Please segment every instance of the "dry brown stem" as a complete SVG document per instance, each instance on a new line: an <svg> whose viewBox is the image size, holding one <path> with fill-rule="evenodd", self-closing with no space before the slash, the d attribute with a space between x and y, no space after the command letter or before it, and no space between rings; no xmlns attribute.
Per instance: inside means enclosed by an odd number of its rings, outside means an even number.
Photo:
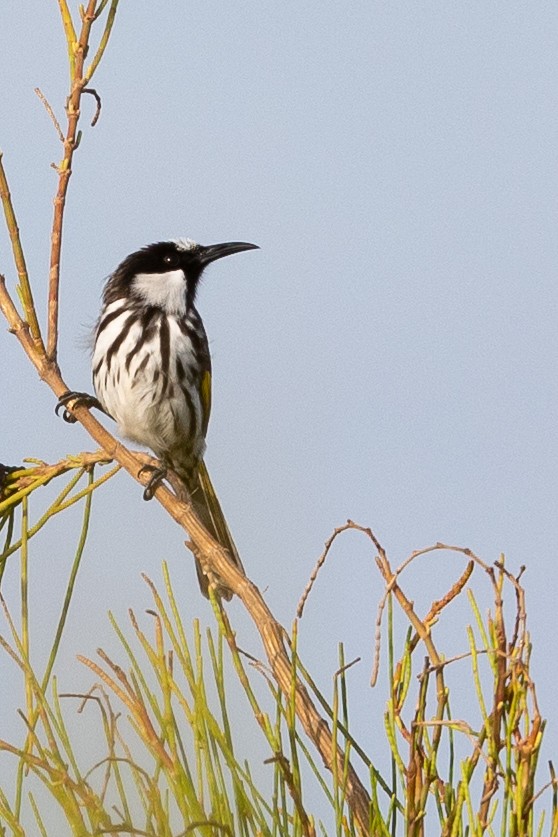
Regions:
<svg viewBox="0 0 558 837"><path fill-rule="evenodd" d="M99 106L99 96L88 85L106 47L114 19L118 0L111 0L103 34L91 65L85 68L91 28L106 3L98 7L97 0L90 0L80 8L81 28L76 32L65 0L59 0L68 49L71 85L66 105L67 126L59 135L63 143L63 159L57 167L58 183L54 203L49 272L46 350L42 339L29 284L15 215L0 158L0 192L19 278L24 317L20 315L6 286L4 277L0 275L0 310L39 375L58 399L69 390L58 367L57 357L60 279L60 260L65 206L74 153L79 143L78 127L82 95L86 92L93 94ZM293 666L286 631L274 617L256 586L229 561L227 554L202 526L189 504L165 487L160 485L153 495L172 518L187 532L196 552L212 575L219 577L238 596L249 613L260 635L273 676L284 695L291 699L293 691ZM294 707L301 725L318 750L327 768L331 770L336 762L338 774L347 776L346 787L347 800L361 834L368 834L370 799L352 765L346 766L344 750L335 743L328 724L318 711L305 687L297 677L294 692ZM131 451L114 438L88 409L77 401L66 406L104 452L103 457L113 459L137 481L145 486L150 476L140 471L145 459ZM42 96L43 101L52 119L55 112ZM114 680L110 687L119 688Z"/></svg>
<svg viewBox="0 0 558 837"><path fill-rule="evenodd" d="M228 587L238 596L249 613L260 635L271 670L279 687L286 697L292 694L292 663L285 643L286 631L274 617L256 586L229 561L227 554L211 537L201 524L189 504L181 500L166 487L161 486L156 489L154 496L167 512L188 534L204 562L215 576L221 577ZM0 275L0 308L7 320L10 330L15 334L40 377L52 390L57 399L67 392L68 388L53 357L47 358L36 346L30 334L28 324L22 320L6 288L4 280ZM296 714L303 728L318 750L326 767L331 770L335 760L340 776L345 772L345 755L341 747L334 744L332 733L325 719L321 716L303 684L298 680L296 685L294 703ZM139 484L146 484L150 476L140 472L145 460L143 456L133 453L118 441L103 426L88 409L74 401L68 408L110 459L115 459ZM368 834L370 799L354 768L350 765L347 771L347 800L362 834Z"/></svg>
<svg viewBox="0 0 558 837"><path fill-rule="evenodd" d="M114 0L109 11L109 18L97 54L91 67L85 70L85 61L88 51L91 28L98 15L97 0L89 0L86 7L81 8L81 29L76 43L73 37L73 27L69 20L68 8L61 9L70 51L71 87L66 104L67 125L65 134L61 137L63 146L63 159L57 167L58 175L58 187L54 202L54 212L51 237L51 243L47 321L47 357L52 364L57 361L60 269L60 260L65 202L72 170L73 155L79 143L78 125L80 116L81 99L84 92L91 93L97 100L97 112L93 119L93 126L97 120L100 110L100 98L95 90L87 86L105 48L111 29L118 0Z"/></svg>
<svg viewBox="0 0 558 837"><path fill-rule="evenodd" d="M173 519L188 533L197 551L215 576L222 578L230 589L237 594L250 614L259 633L273 674L282 692L288 697L292 691L292 664L285 643L285 631L268 608L257 587L230 562L225 551L211 537L198 520L189 504L180 500L164 486L159 486L153 495ZM41 378L59 399L68 390L54 356L47 357L37 346L31 335L28 323L22 320L6 288L4 277L0 276L0 308L8 323L10 331L14 333ZM295 691L295 711L303 728L318 750L327 768L331 770L336 759L339 773L345 770L345 756L341 747L335 746L330 728L318 711L303 684L298 680ZM109 458L113 459L136 480L143 485L150 477L140 473L145 458L133 453L115 439L85 407L76 403L67 406ZM347 772L347 799L362 833L368 833L370 799L354 769L350 765ZM58 291L58 279L50 286L53 293Z"/></svg>

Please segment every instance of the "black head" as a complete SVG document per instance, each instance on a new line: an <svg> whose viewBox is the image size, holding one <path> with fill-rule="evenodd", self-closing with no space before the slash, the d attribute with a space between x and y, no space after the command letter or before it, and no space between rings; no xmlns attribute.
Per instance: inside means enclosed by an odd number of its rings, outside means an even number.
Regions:
<svg viewBox="0 0 558 837"><path fill-rule="evenodd" d="M257 245L243 242L233 242L204 246L187 239L179 239L174 241L160 242L149 245L129 255L117 268L108 280L104 294L105 305L124 297L136 298L140 303L155 305L166 308L167 295L175 309L176 300L182 296L185 307L189 307L194 301L198 284L205 267L212 262L229 255L252 249L258 249Z"/></svg>

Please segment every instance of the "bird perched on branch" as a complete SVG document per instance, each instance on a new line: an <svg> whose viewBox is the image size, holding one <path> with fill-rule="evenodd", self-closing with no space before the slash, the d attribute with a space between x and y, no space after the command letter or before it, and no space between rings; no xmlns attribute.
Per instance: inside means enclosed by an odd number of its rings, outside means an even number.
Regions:
<svg viewBox="0 0 558 837"><path fill-rule="evenodd" d="M195 306L196 294L203 271L212 262L229 255L257 248L253 243L236 242L204 246L186 238L152 244L128 256L109 277L104 289L102 310L96 327L92 366L96 399L83 393L66 393L60 401L59 408L76 399L101 409L115 420L122 436L152 449L162 466L154 470L144 493L145 499L150 499L169 467L178 474L188 490L195 510L202 523L242 570L242 565L203 460L211 403L211 362L208 342L202 320ZM197 564L198 577L203 594L208 596L208 579ZM219 594L229 599L233 593L224 585L218 585ZM76 420L65 410L66 420Z"/></svg>

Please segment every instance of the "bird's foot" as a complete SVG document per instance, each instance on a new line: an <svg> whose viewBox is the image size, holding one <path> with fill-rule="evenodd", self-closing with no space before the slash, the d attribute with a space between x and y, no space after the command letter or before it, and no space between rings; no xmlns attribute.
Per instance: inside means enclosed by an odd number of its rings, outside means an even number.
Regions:
<svg viewBox="0 0 558 837"><path fill-rule="evenodd" d="M26 467L24 465L14 466L8 466L0 463L0 501L5 499L4 492L9 475L17 471L22 470Z"/></svg>
<svg viewBox="0 0 558 837"><path fill-rule="evenodd" d="M94 407L105 413L105 411L98 399L90 394L84 392L68 391L61 396L55 408L56 415L59 415L59 411L63 408L62 419L68 423L76 423L77 419L66 407L71 402L79 403L80 406L84 406L90 408Z"/></svg>
<svg viewBox="0 0 558 837"><path fill-rule="evenodd" d="M151 476L143 492L143 498L146 502L152 499L157 488L163 481L167 473L166 467L144 464L138 473L138 476L146 472L150 472Z"/></svg>
<svg viewBox="0 0 558 837"><path fill-rule="evenodd" d="M0 482L5 479L6 476L19 470L23 470L25 467L24 465L12 466L8 466L0 463Z"/></svg>

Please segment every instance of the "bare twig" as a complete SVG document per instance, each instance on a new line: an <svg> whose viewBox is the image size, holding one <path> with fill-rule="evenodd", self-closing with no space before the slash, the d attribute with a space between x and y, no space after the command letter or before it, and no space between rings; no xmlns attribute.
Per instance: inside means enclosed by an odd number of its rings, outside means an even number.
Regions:
<svg viewBox="0 0 558 837"><path fill-rule="evenodd" d="M503 557L500 560L495 562L495 565L506 577L513 586L515 590L516 600L516 617L513 634L509 644L509 649L515 649L519 641L519 650L522 650L526 640L526 620L527 618L525 600L525 592L519 581L525 570L525 566L521 566L518 575L515 576L507 570L504 564Z"/></svg>
<svg viewBox="0 0 558 837"><path fill-rule="evenodd" d="M347 523L335 529L331 536L327 539L324 545L324 549L317 561L312 571L308 582L304 590L297 606L296 614L298 618L302 617L304 608L318 575L326 560L330 550L338 536L347 530L356 528L352 521L348 521Z"/></svg>
<svg viewBox="0 0 558 837"><path fill-rule="evenodd" d="M147 711L139 696L135 692L122 670L112 662L102 650L98 648L98 653L104 661L113 671L117 679L112 677L96 663L78 654L77 659L91 670L113 691L126 706L142 730L142 734L157 753L160 760L166 768L172 770L174 765L163 744L157 735ZM122 683L123 688L116 682Z"/></svg>
<svg viewBox="0 0 558 837"><path fill-rule="evenodd" d="M484 562L469 549L439 542L434 545L413 551L395 571L391 580L386 586L381 600L378 607L375 630L375 643L374 660L370 683L373 688L376 684L379 670L381 643L381 626L383 614L388 597L392 591L396 581L405 569L418 557L436 551L445 550L462 554L488 572L489 568ZM463 581L461 587L455 588L455 592L450 591L449 595L452 599L461 590L470 574L470 570L466 570L467 576ZM428 615L424 622L430 621ZM443 606L449 602L447 602L442 601Z"/></svg>
<svg viewBox="0 0 558 837"><path fill-rule="evenodd" d="M38 86L33 90L43 104L54 126L57 133L59 139L61 143L64 143L64 136L59 123L50 104Z"/></svg>
<svg viewBox="0 0 558 837"><path fill-rule="evenodd" d="M71 89L66 105L67 123L66 133L63 140L64 153L62 161L58 167L59 176L57 193L54 202L54 213L51 238L47 328L47 355L50 362L55 364L57 356L60 270L60 260L64 212L67 192L72 170L73 155L79 143L78 128L81 98L106 48L117 8L118 0L112 0L107 22L93 64L85 71L84 66L89 44L91 28L97 17L97 0L89 0L86 7L81 9L81 31L77 39L65 0L59 0L69 49Z"/></svg>
<svg viewBox="0 0 558 837"><path fill-rule="evenodd" d="M287 758L281 753L276 753L273 757L266 759L263 763L268 764L277 763L279 766L283 775L290 794L300 819L302 830L305 837L315 837L315 829L304 807L302 798L299 789L296 784Z"/></svg>
<svg viewBox="0 0 558 837"><path fill-rule="evenodd" d="M340 667L334 674L334 679L338 678L342 675L348 670L361 661L361 657L357 657Z"/></svg>
<svg viewBox="0 0 558 837"><path fill-rule="evenodd" d="M85 87L83 89L83 93L87 93L91 95L95 98L96 102L96 110L94 115L90 124L92 128L95 126L99 118L101 113L102 103L101 98L97 91L93 88Z"/></svg>
<svg viewBox="0 0 558 837"><path fill-rule="evenodd" d="M471 657L473 652L468 651L444 659L441 665L446 668L449 665ZM482 649L475 649L476 656L486 654L489 652L484 648ZM435 666L430 665L425 669L425 673L429 674L436 670ZM423 676L422 673L419 678Z"/></svg>
<svg viewBox="0 0 558 837"><path fill-rule="evenodd" d="M66 105L67 121L66 133L63 141L64 151L63 159L58 168L59 178L57 193L54 202L54 214L51 237L51 247L49 277L47 336L47 354L49 361L56 364L57 354L60 268L60 259L65 202L70 178L72 173L72 161L77 142L77 129L80 113L81 96L85 82L83 75L85 56L88 46L90 31L95 16L96 0L89 0L87 8L83 13L81 31L74 52L71 64L71 91Z"/></svg>

